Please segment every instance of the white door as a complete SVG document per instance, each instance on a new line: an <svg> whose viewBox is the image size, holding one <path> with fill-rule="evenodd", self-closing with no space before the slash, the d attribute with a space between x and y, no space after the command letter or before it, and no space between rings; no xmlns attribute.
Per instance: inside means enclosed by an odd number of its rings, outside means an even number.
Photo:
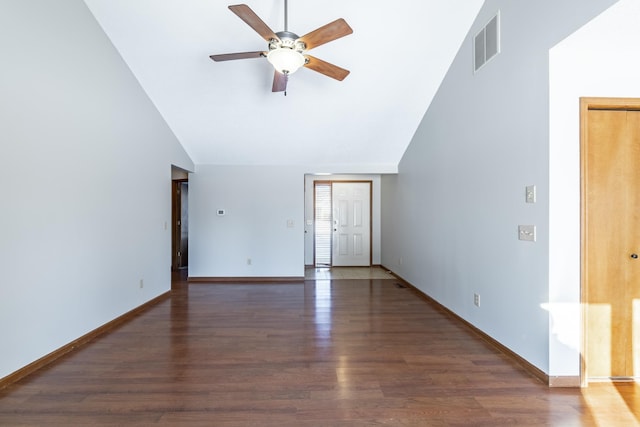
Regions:
<svg viewBox="0 0 640 427"><path fill-rule="evenodd" d="M371 200L371 182L334 182L332 186L333 222L333 241L332 266L370 266L371 216L370 204Z"/></svg>

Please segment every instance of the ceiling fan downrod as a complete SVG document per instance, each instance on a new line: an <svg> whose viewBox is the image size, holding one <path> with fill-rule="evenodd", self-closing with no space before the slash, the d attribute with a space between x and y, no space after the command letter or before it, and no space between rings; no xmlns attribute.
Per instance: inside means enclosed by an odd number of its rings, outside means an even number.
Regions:
<svg viewBox="0 0 640 427"><path fill-rule="evenodd" d="M287 32L288 32L288 0L284 0L284 31Z"/></svg>
<svg viewBox="0 0 640 427"><path fill-rule="evenodd" d="M288 33L288 0L284 0L284 32ZM288 81L289 74L288 71L285 75L285 79ZM284 95L286 98L287 94L286 88L284 91Z"/></svg>

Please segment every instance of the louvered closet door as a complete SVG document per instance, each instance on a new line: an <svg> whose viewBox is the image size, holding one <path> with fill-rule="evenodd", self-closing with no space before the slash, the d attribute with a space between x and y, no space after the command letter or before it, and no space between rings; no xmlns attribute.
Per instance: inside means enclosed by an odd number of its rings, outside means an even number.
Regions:
<svg viewBox="0 0 640 427"><path fill-rule="evenodd" d="M314 203L315 207L314 220L314 262L316 266L331 266L332 225L332 211L331 188L331 182L320 182L316 181L314 184Z"/></svg>

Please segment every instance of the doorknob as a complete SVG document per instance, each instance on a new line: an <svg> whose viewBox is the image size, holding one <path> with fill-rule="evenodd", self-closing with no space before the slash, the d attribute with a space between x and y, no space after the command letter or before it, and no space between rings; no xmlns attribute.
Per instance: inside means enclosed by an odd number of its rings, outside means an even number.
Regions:
<svg viewBox="0 0 640 427"><path fill-rule="evenodd" d="M629 256L633 259L638 259L638 254L634 253Z"/></svg>

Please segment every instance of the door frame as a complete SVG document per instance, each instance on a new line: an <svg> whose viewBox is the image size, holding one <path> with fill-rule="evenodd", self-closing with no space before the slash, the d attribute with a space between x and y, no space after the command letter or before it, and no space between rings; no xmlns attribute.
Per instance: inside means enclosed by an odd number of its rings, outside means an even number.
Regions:
<svg viewBox="0 0 640 427"><path fill-rule="evenodd" d="M580 384L582 388L588 386L587 369L588 362L587 358L588 332L587 326L588 316L587 304L588 300L587 273L586 220L588 212L586 202L586 178L587 168L586 153L588 141L588 112L592 109L619 110L629 110L640 111L640 98L619 98L597 97L580 97L580 241L580 284L581 324L582 328L580 348Z"/></svg>
<svg viewBox="0 0 640 427"><path fill-rule="evenodd" d="M325 184L328 183L331 185L331 190L333 195L333 183L365 183L369 184L369 237L370 241L369 246L369 267L373 266L373 180L325 180L317 181ZM313 202L314 216L313 251L314 268L315 266L315 241L316 237L315 228L316 219L315 214L316 209L315 202L316 204L315 195L315 180L313 184L314 190ZM333 251L332 249L331 260L331 267L333 267ZM331 197L332 202L331 211L333 216L333 196ZM332 236L332 241L331 245L333 245L333 233Z"/></svg>

